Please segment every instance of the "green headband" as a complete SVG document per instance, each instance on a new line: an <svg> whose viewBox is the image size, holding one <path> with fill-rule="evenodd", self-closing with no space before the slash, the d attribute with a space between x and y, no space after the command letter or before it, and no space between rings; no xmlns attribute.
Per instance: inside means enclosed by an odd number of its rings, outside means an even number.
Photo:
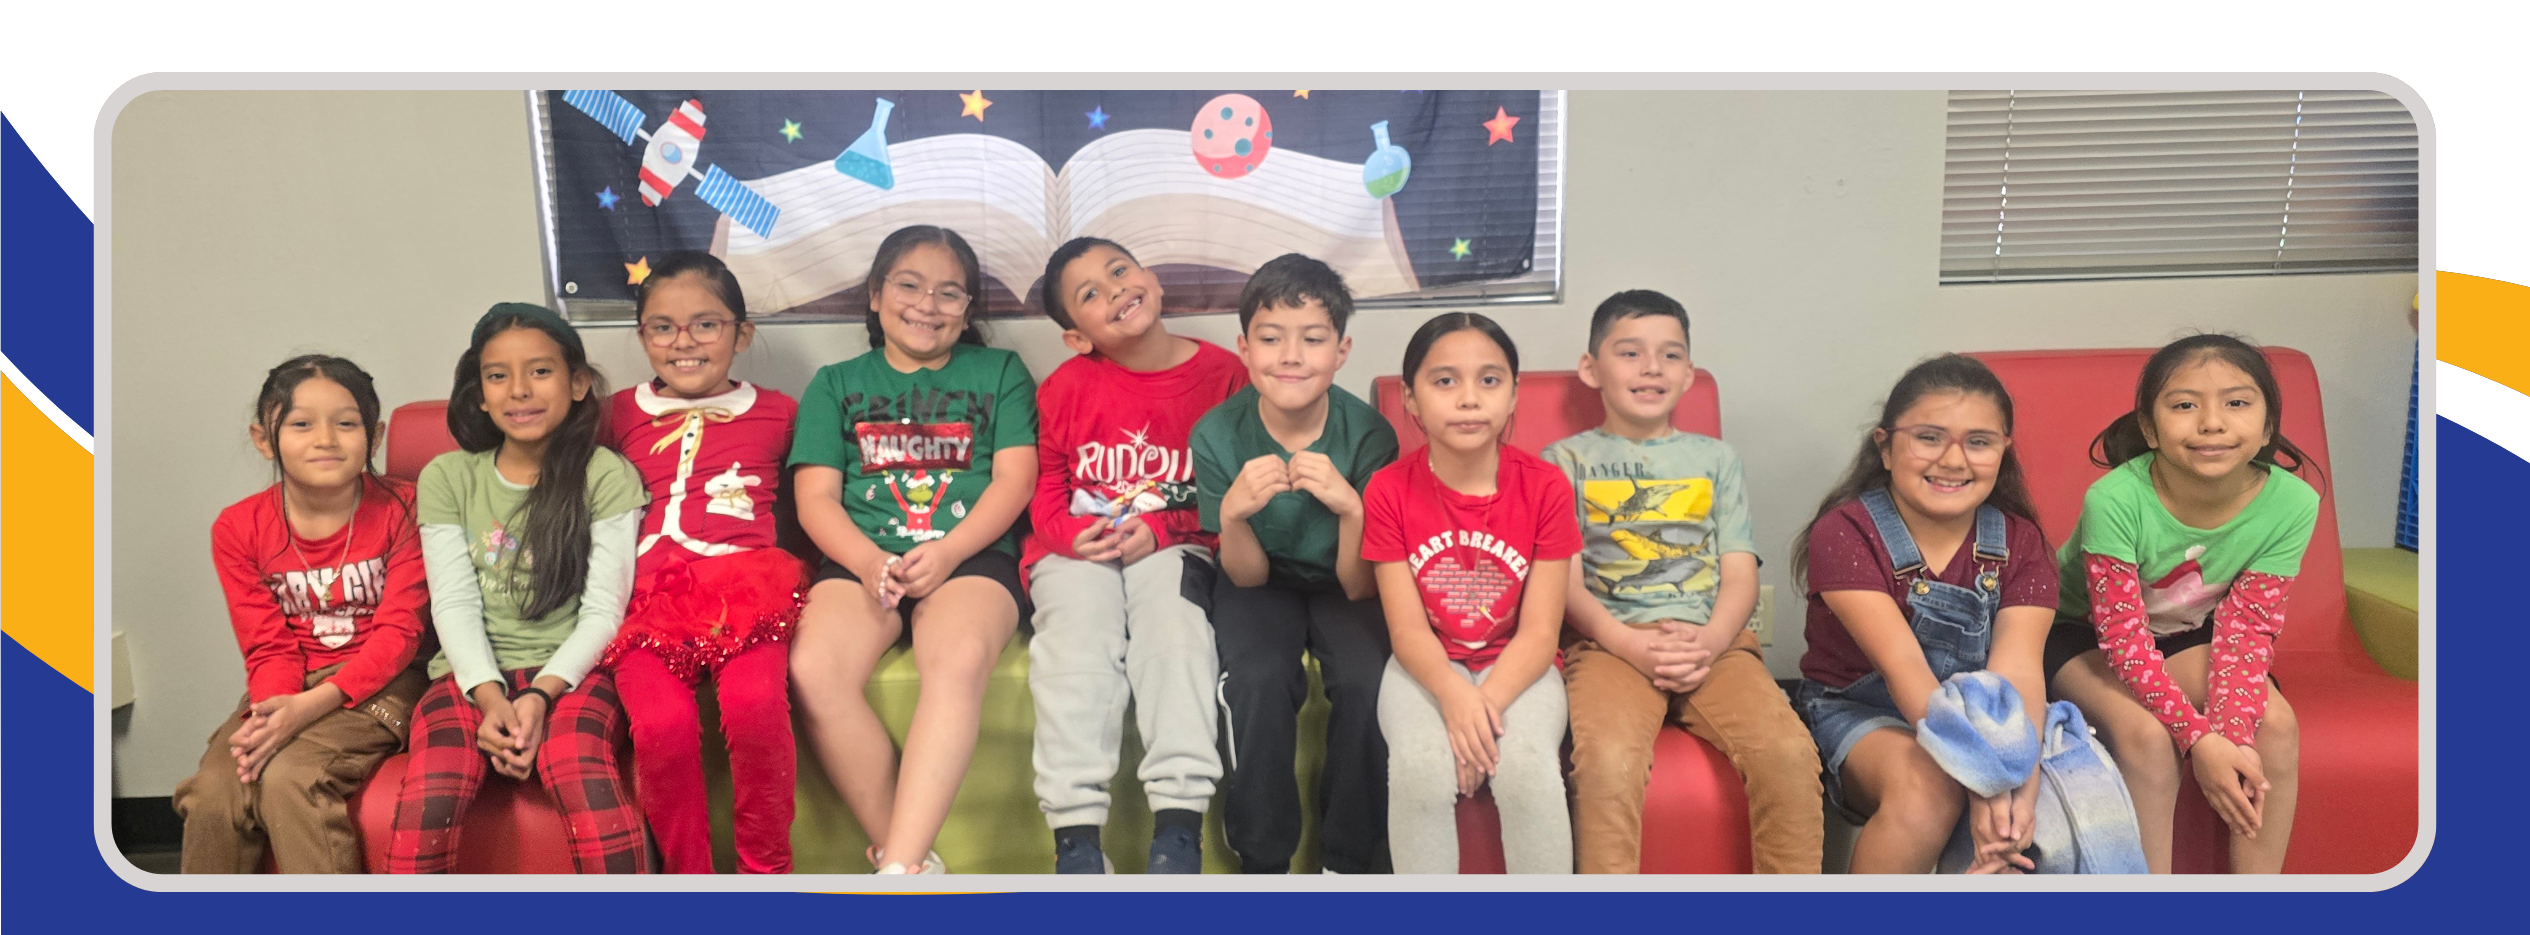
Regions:
<svg viewBox="0 0 2530 935"><path fill-rule="evenodd" d="M581 339L574 328L558 314L544 306L528 303L504 302L493 306L476 322L470 345L479 348L490 338L494 325L502 320L513 318L531 321L544 327L561 343L577 354L585 356L585 350Z"/></svg>

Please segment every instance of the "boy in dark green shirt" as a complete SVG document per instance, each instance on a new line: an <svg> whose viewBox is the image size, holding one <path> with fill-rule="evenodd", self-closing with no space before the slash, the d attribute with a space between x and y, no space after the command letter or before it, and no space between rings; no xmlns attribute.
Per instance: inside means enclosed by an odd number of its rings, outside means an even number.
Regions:
<svg viewBox="0 0 2530 935"><path fill-rule="evenodd" d="M1363 484L1399 455L1396 433L1372 406L1331 383L1350 351L1344 329L1352 310L1349 291L1331 267L1304 256L1289 253L1264 264L1241 293L1239 351L1251 371L1249 385L1206 414L1190 434L1202 529L1218 533L1221 574L1212 603L1231 756L1226 819L1229 844L1248 873L1287 873L1302 827L1294 768L1297 714L1308 690L1300 653L1316 657L1332 708L1319 793L1320 864L1331 873L1372 873L1386 847L1386 749L1377 723L1377 694L1390 647L1370 568L1360 557Z"/></svg>

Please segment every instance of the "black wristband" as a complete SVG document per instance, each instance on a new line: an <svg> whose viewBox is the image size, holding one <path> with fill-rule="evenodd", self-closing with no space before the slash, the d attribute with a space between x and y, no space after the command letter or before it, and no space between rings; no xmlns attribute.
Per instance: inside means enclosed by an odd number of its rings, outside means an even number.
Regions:
<svg viewBox="0 0 2530 935"><path fill-rule="evenodd" d="M531 693L545 698L549 711L554 705L556 700L552 694L534 685L530 684L519 689L511 694L510 700L514 702L521 696Z"/></svg>

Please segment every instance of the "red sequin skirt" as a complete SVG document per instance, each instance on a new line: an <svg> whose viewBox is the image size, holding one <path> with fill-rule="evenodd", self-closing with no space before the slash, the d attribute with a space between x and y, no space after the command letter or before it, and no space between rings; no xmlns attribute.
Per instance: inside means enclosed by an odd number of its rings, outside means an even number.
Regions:
<svg viewBox="0 0 2530 935"><path fill-rule="evenodd" d="M807 587L805 564L785 550L768 548L692 560L655 571L637 579L620 632L603 659L609 664L632 649L646 649L658 655L672 674L691 685L733 656L761 642L785 640L799 618Z"/></svg>

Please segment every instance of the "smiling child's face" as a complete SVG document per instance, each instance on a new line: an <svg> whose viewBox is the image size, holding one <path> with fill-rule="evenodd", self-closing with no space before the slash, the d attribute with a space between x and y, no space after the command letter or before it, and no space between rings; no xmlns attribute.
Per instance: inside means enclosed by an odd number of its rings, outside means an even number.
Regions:
<svg viewBox="0 0 2530 935"><path fill-rule="evenodd" d="M1079 332L1092 346L1104 352L1136 342L1156 326L1161 314L1163 291L1156 275L1120 250L1102 245L1093 247L1067 264L1061 273L1062 289L1073 330Z"/></svg>
<svg viewBox="0 0 2530 935"><path fill-rule="evenodd" d="M2208 354L2174 369L2153 404L2152 419L2145 436L2164 465L2210 480L2223 478L2246 466L2271 440L2267 426L2268 404L2252 376L2220 357Z"/></svg>
<svg viewBox="0 0 2530 935"><path fill-rule="evenodd" d="M285 475L303 489L335 490L356 481L365 469L368 452L368 428L351 392L334 380L314 375L299 383L270 433L258 423L249 432L261 454L278 461Z"/></svg>
<svg viewBox="0 0 2530 935"><path fill-rule="evenodd" d="M687 273L647 287L640 330L647 358L665 388L665 395L697 400L726 390L735 356L750 346L753 326L740 321L698 273ZM668 333L670 343L663 346L651 338L654 332ZM702 329L715 336L708 344L697 339L695 332Z"/></svg>
<svg viewBox="0 0 2530 935"><path fill-rule="evenodd" d="M1667 425L1676 406L1693 381L1694 367L1690 359L1686 332L1677 319L1664 315L1638 315L1613 321L1599 345L1583 358L1579 374L1585 384L1599 390L1608 414L1637 429L1654 430Z"/></svg>
<svg viewBox="0 0 2530 935"><path fill-rule="evenodd" d="M526 445L544 442L567 419L572 403L586 396L592 387L588 377L572 372L562 346L544 330L522 325L506 329L487 340L480 356L480 384L483 396L482 407L507 439Z"/></svg>
<svg viewBox="0 0 2530 935"><path fill-rule="evenodd" d="M1326 395L1335 376L1349 356L1350 338L1338 334L1324 305L1315 299L1305 299L1300 305L1275 305L1257 309L1239 340L1239 352L1249 368L1250 381L1267 404L1286 411L1298 411L1313 406Z"/></svg>
<svg viewBox="0 0 2530 935"><path fill-rule="evenodd" d="M967 282L964 267L950 249L939 243L917 243L897 258L882 280L880 292L869 297L872 311L879 316L886 340L901 354L916 360L932 360L950 352L967 326L974 303L974 283Z"/></svg>
<svg viewBox="0 0 2530 935"><path fill-rule="evenodd" d="M1952 390L1925 394L1898 417L1892 430L1874 430L1884 466L1891 472L1891 496L1915 515L1937 522L1957 521L1971 516L1992 492L2009 439L2001 408L1986 394Z"/></svg>
<svg viewBox="0 0 2530 935"><path fill-rule="evenodd" d="M1413 377L1408 400L1431 444L1457 452L1472 453L1498 442L1516 402L1516 377L1502 348L1482 332L1471 328L1452 332L1434 341Z"/></svg>

